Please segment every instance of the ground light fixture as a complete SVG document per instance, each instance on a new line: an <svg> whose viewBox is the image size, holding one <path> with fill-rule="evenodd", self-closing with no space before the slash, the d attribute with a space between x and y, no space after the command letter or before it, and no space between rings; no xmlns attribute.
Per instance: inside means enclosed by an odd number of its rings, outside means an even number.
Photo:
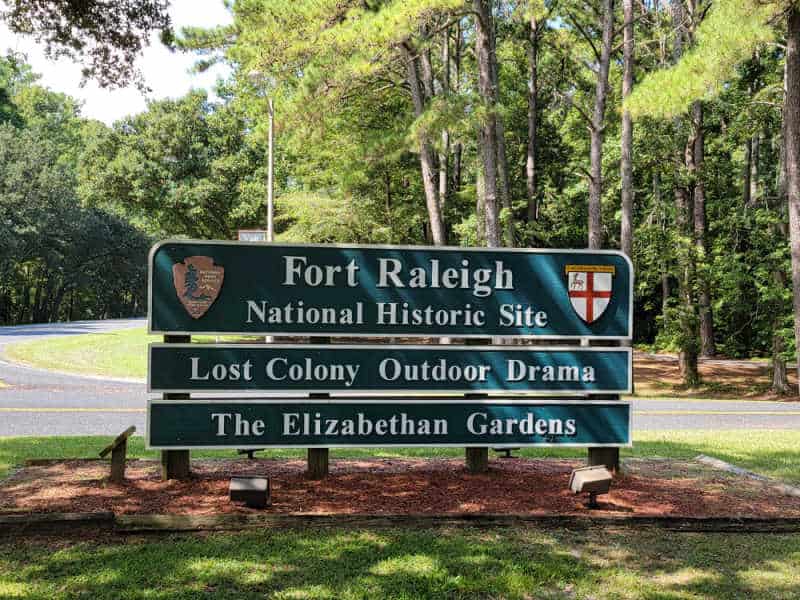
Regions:
<svg viewBox="0 0 800 600"><path fill-rule="evenodd" d="M576 469L572 471L569 484L570 490L576 494L587 493L589 494L588 508L595 509L599 507L597 500L597 495L608 493L613 476L611 472L604 466L592 466Z"/></svg>
<svg viewBox="0 0 800 600"><path fill-rule="evenodd" d="M247 506L251 508L264 508L271 505L271 495L270 482L269 478L263 477L234 477L230 479L229 493L231 502L243 502Z"/></svg>

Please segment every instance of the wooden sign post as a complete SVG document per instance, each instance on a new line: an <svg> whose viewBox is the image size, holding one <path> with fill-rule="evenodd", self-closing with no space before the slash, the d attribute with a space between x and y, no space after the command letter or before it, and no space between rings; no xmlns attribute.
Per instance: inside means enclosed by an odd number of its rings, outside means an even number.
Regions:
<svg viewBox="0 0 800 600"><path fill-rule="evenodd" d="M179 479L180 480L187 479L191 476L190 450L165 450L161 452L161 480ZM191 343L191 336L185 335L164 335L164 343L168 344ZM190 398L190 395L186 393L164 393L162 397L165 400L186 400Z"/></svg>

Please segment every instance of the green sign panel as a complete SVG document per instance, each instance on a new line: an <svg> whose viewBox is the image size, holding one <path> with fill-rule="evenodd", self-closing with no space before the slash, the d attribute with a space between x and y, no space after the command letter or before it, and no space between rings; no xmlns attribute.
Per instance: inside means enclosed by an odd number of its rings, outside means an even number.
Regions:
<svg viewBox="0 0 800 600"><path fill-rule="evenodd" d="M245 345L151 344L149 363L149 392L208 392L253 390L283 392L451 392L456 393L508 391L556 394L595 393L629 393L631 389L631 352L629 348L541 348L504 346L490 347L438 345L419 346L403 345Z"/></svg>
<svg viewBox="0 0 800 600"><path fill-rule="evenodd" d="M545 401L520 404L445 403L436 398L437 405L419 402L387 403L369 400L339 404L307 402L302 403L238 400L151 401L148 408L148 447L159 449L302 447L401 446L594 446L631 446L629 403L580 401L564 402Z"/></svg>
<svg viewBox="0 0 800 600"><path fill-rule="evenodd" d="M236 334L456 337L517 336L523 337L625 339L632 337L632 268L629 260L618 251L447 248L380 246L290 245L237 242L169 241L154 246L150 256L149 332L167 334Z"/></svg>

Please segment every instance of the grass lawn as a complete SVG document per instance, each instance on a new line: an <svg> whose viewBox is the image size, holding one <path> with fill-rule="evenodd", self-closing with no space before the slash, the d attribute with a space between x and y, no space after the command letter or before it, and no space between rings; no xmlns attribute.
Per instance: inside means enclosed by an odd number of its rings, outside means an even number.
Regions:
<svg viewBox="0 0 800 600"><path fill-rule="evenodd" d="M0 598L214 598L436 599L443 598L676 599L800 598L800 536L784 535L691 534L641 530L636 532L546 531L531 529L359 530L335 529L233 533L204 536L188 535L120 542L0 542Z"/></svg>
<svg viewBox="0 0 800 600"><path fill-rule="evenodd" d="M162 336L148 335L145 328L134 328L105 333L52 337L41 340L33 340L9 345L5 349L5 354L9 359L45 369L91 375L138 379L145 379L147 362L147 344L164 341ZM195 336L195 340L201 342L211 342L216 338L205 336ZM219 339L228 341L243 338L232 338L227 337Z"/></svg>
<svg viewBox="0 0 800 600"><path fill-rule="evenodd" d="M147 343L162 341L161 336L149 336L144 328L137 328L99 334L88 334L54 337L43 340L34 340L8 345L5 350L6 356L12 360L47 369L91 375L104 375L116 377L143 379L146 375Z"/></svg>
<svg viewBox="0 0 800 600"><path fill-rule="evenodd" d="M407 529L350 529L332 528L135 538L4 540L0 535L0 598L265 598L397 599L438 598L485 598L634 599L666 600L748 598L800 599L800 536L765 534L694 534L649 530L556 530L495 528L423 530ZM703 452L763 473L800 484L800 431L729 431L712 434L701 432L637 432L635 446L623 455L689 458ZM0 438L0 476L27 457L93 457L110 439L103 437ZM461 456L460 449L350 449L331 452L335 456ZM539 449L520 452L525 456L584 456L586 450ZM141 436L129 443L129 453L135 457L155 457L155 452L145 452ZM268 452L268 456L302 457L302 450ZM232 456L232 451L205 452L194 456Z"/></svg>
<svg viewBox="0 0 800 600"><path fill-rule="evenodd" d="M748 469L792 483L800 484L800 432L788 430L760 431L743 430L708 433L700 431L634 431L634 448L622 450L622 457L658 457L688 459L700 454L707 454ZM98 436L57 437L12 437L0 438L0 477L5 476L13 466L22 464L26 458L93 457L113 438ZM458 448L392 448L333 449L330 457L409 457L463 456L463 450ZM537 448L518 451L517 455L532 457L585 457L586 449ZM137 436L128 441L128 456L156 458L157 452L145 450L143 437ZM305 457L304 449L290 450L272 450L260 454L272 457ZM196 457L230 457L236 454L232 451L195 451L192 455Z"/></svg>

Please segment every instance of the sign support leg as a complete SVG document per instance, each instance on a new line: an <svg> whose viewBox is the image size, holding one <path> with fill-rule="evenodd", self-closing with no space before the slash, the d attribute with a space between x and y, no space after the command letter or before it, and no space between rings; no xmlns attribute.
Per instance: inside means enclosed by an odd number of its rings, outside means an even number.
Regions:
<svg viewBox="0 0 800 600"><path fill-rule="evenodd" d="M489 468L488 464L489 460L489 447L467 447L465 450L465 458L468 471L473 474L478 474L488 472ZM466 338L466 345L482 346L491 343L491 338ZM487 398L489 394L478 393L473 394L465 394L465 398Z"/></svg>
<svg viewBox="0 0 800 600"><path fill-rule="evenodd" d="M189 479L191 475L190 450L166 450L161 452L161 478L165 481L171 479L184 480ZM164 338L164 343L187 343L191 342L191 336L181 335L166 335ZM172 393L165 393L162 397L166 400L190 399L190 394Z"/></svg>
<svg viewBox="0 0 800 600"><path fill-rule="evenodd" d="M619 448L602 448L588 448L588 466L604 466L615 475L619 474L620 468Z"/></svg>
<svg viewBox="0 0 800 600"><path fill-rule="evenodd" d="M306 474L309 479L318 480L325 478L329 473L329 448L307 448L307 469ZM330 399L330 393L310 393L310 399ZM331 337L321 337L316 340L312 339L314 343L325 344L331 344Z"/></svg>
<svg viewBox="0 0 800 600"><path fill-rule="evenodd" d="M325 478L329 472L329 448L307 448L307 476L309 479L318 480Z"/></svg>
<svg viewBox="0 0 800 600"><path fill-rule="evenodd" d="M620 450L616 447L588 447L588 458L587 462L588 466L604 466L615 475L619 474L620 470ZM621 400L619 395L609 395L600 397L592 397L592 399Z"/></svg>
<svg viewBox="0 0 800 600"><path fill-rule="evenodd" d="M475 474L486 473L488 470L488 461L489 447L466 447L466 465L469 472Z"/></svg>

